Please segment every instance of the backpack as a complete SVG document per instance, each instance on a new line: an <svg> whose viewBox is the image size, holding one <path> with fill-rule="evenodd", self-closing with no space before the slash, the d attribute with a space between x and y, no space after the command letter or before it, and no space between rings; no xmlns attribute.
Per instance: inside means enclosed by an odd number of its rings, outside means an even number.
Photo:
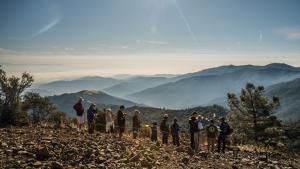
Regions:
<svg viewBox="0 0 300 169"><path fill-rule="evenodd" d="M82 115L84 112L84 110L81 103L77 102L73 107L74 110L76 111L77 115Z"/></svg>
<svg viewBox="0 0 300 169"><path fill-rule="evenodd" d="M208 132L213 134L217 132L217 130L215 126L212 125L208 127Z"/></svg>

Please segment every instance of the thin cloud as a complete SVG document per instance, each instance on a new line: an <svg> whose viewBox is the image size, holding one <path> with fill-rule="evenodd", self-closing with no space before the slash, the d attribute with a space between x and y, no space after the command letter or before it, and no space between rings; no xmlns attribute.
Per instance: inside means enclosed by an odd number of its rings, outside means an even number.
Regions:
<svg viewBox="0 0 300 169"><path fill-rule="evenodd" d="M285 36L286 39L291 40L300 40L300 27L283 27L285 28L280 28L275 30L275 34L276 32L277 34Z"/></svg>
<svg viewBox="0 0 300 169"><path fill-rule="evenodd" d="M32 37L35 37L40 35L48 31L56 25L61 21L61 18L59 17L57 18L56 18L51 21L46 25L33 34Z"/></svg>
<svg viewBox="0 0 300 169"><path fill-rule="evenodd" d="M196 44L198 44L198 40L195 35L186 17L185 16L185 15L178 4L176 0L174 2L174 3L177 10L180 16L183 20L186 27L191 37Z"/></svg>
<svg viewBox="0 0 300 169"><path fill-rule="evenodd" d="M143 44L158 45L166 45L169 43L162 41L148 40L136 40L136 44Z"/></svg>
<svg viewBox="0 0 300 169"><path fill-rule="evenodd" d="M168 43L167 42L159 41L145 41L146 43L156 45L167 45Z"/></svg>

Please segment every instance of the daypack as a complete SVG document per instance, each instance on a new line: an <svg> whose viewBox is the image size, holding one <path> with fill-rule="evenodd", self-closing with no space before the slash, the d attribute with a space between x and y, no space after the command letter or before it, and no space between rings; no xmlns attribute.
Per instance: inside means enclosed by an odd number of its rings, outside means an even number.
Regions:
<svg viewBox="0 0 300 169"><path fill-rule="evenodd" d="M83 107L81 103L77 102L73 107L74 110L76 111L77 115L81 115L85 112L84 111Z"/></svg>
<svg viewBox="0 0 300 169"><path fill-rule="evenodd" d="M215 134L217 132L217 128L215 126L211 125L208 127L208 132L212 134Z"/></svg>

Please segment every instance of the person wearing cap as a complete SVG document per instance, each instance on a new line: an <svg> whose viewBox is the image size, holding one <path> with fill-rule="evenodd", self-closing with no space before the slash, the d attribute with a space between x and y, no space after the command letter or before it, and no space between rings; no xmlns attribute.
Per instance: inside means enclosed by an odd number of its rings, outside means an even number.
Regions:
<svg viewBox="0 0 300 169"><path fill-rule="evenodd" d="M91 104L88 110L87 111L88 128L88 132L91 134L94 133L94 116L97 112L96 104L92 103Z"/></svg>
<svg viewBox="0 0 300 169"><path fill-rule="evenodd" d="M138 115L140 115L140 111L136 110L134 112L134 116L132 118L132 125L133 139L136 139L137 138L138 134L141 124L140 116Z"/></svg>
<svg viewBox="0 0 300 169"><path fill-rule="evenodd" d="M114 131L114 123L112 110L109 108L105 108L104 112L105 111L106 128L105 131L106 129L106 133L109 133Z"/></svg>
<svg viewBox="0 0 300 169"><path fill-rule="evenodd" d="M84 121L83 116L84 112L84 108L82 104L83 99L81 96L79 99L73 107L73 108L76 112L77 120L77 131L80 131L81 129L81 125L82 125Z"/></svg>
<svg viewBox="0 0 300 169"><path fill-rule="evenodd" d="M194 134L194 133L197 129L195 126L195 122L197 119L198 114L197 112L193 112L191 118L189 119L189 123L190 139L190 147L193 149L195 149Z"/></svg>
<svg viewBox="0 0 300 169"><path fill-rule="evenodd" d="M125 132L126 117L126 113L124 112L125 108L125 106L123 105L121 105L117 113L117 120L119 131L119 140L121 140L124 132Z"/></svg>
<svg viewBox="0 0 300 169"><path fill-rule="evenodd" d="M171 132L173 141L173 145L179 146L180 144L179 137L179 133L180 127L177 122L177 118L174 118L173 124L171 126Z"/></svg>
<svg viewBox="0 0 300 169"><path fill-rule="evenodd" d="M162 143L167 145L168 144L169 130L169 125L167 124L168 114L166 114L163 116L163 120L160 125L160 130L162 137Z"/></svg>

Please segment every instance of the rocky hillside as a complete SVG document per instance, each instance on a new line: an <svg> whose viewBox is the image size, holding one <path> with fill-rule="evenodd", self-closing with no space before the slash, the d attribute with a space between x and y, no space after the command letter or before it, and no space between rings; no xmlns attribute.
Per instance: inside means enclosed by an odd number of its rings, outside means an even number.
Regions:
<svg viewBox="0 0 300 169"><path fill-rule="evenodd" d="M32 128L4 128L0 129L0 168L8 169L15 168L50 168L54 169L73 168L89 169L104 168L204 168L222 168L226 169L233 168L235 169L240 168L266 168L275 169L279 168L294 169L299 168L299 158L291 158L280 153L266 152L255 153L254 151L247 151L242 149L236 153L232 151L228 151L224 154L212 153L209 154L204 151L194 153L188 149L187 142L183 142L183 145L177 148L171 145L165 146L149 142L149 140L145 138L134 140L127 136L125 137L124 141L118 141L114 136L110 136L103 133L98 133L91 135L84 133L79 134L73 129L63 129L55 130L50 128L38 127Z"/></svg>

